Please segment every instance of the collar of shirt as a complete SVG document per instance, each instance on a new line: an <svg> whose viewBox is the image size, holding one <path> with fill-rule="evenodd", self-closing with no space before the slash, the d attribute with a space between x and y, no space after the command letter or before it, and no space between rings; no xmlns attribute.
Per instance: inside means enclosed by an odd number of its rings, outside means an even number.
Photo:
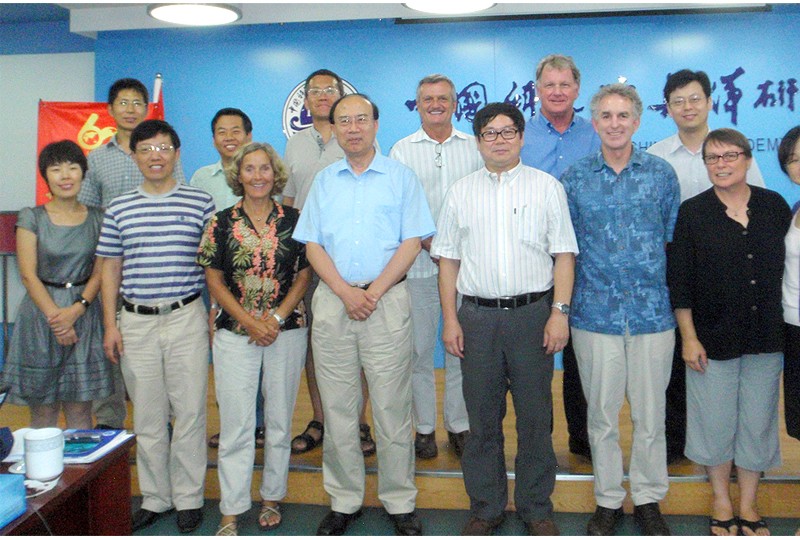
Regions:
<svg viewBox="0 0 800 540"><path fill-rule="evenodd" d="M696 155L702 151L702 147L698 152L693 152L686 147L683 143L678 133L669 138L668 141L670 145L669 152L670 154L674 154L682 150L692 156Z"/></svg>
<svg viewBox="0 0 800 540"><path fill-rule="evenodd" d="M221 159L212 165L212 169L211 174L212 176L216 176L218 174L223 173L224 175L224 170L222 164Z"/></svg>
<svg viewBox="0 0 800 540"><path fill-rule="evenodd" d="M534 118L534 120L550 131L553 132L560 133L552 124L541 111ZM573 111L572 119L569 126L563 133L569 132L575 124L577 116Z"/></svg>
<svg viewBox="0 0 800 540"><path fill-rule="evenodd" d="M355 173L349 163L347 158L338 161L331 165L333 171L339 174L347 170L352 176L357 179L365 175L367 172L372 171L383 174L386 173L386 158L376 150L376 151L372 161L366 169L360 174Z"/></svg>
<svg viewBox="0 0 800 540"><path fill-rule="evenodd" d="M593 157L592 169L596 172L600 172L604 167L611 171L614 175L618 175L611 166L607 165L601 149ZM634 166L642 166L642 152L638 150L634 147L628 163L624 166L623 171Z"/></svg>
<svg viewBox="0 0 800 540"><path fill-rule="evenodd" d="M514 181L519 175L523 166L521 159L516 166L509 170L498 174L490 171L484 165L483 170L486 178L493 182L506 183Z"/></svg>
<svg viewBox="0 0 800 540"><path fill-rule="evenodd" d="M412 134L409 140L413 143L427 141L436 144L446 144L454 138L465 140L467 140L469 136L464 133L459 131L453 127L451 133L444 142L440 143L429 136L421 126L416 132Z"/></svg>

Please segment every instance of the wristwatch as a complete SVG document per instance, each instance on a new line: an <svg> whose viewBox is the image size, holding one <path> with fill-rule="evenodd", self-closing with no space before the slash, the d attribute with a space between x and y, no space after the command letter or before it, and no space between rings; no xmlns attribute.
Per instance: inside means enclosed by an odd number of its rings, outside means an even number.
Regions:
<svg viewBox="0 0 800 540"><path fill-rule="evenodd" d="M282 317L276 312L273 312L272 315L278 323L281 328L285 325L286 320Z"/></svg>
<svg viewBox="0 0 800 540"><path fill-rule="evenodd" d="M570 305L565 303L557 302L552 303L552 308L556 308L557 309L562 313L567 316L569 316L570 310Z"/></svg>
<svg viewBox="0 0 800 540"><path fill-rule="evenodd" d="M91 303L81 295L82 296L80 296L74 300L73 304L78 303L82 304L87 310Z"/></svg>

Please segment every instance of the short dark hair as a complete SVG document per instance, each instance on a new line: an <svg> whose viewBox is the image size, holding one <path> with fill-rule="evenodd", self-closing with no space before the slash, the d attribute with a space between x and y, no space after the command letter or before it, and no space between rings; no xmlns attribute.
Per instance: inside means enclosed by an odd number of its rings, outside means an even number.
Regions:
<svg viewBox="0 0 800 540"><path fill-rule="evenodd" d="M136 79L130 78L123 78L114 82L109 89L108 94L108 104L113 104L119 93L123 90L130 89L139 92L142 96L145 103L149 103L149 94L143 83Z"/></svg>
<svg viewBox="0 0 800 540"><path fill-rule="evenodd" d="M78 144L70 140L61 140L63 141L53 142L45 146L39 154L38 163L39 171L42 177L47 181L46 171L48 167L65 163L74 163L80 165L84 177L88 169L88 165L86 157L83 151Z"/></svg>
<svg viewBox="0 0 800 540"><path fill-rule="evenodd" d="M227 107L219 110L214 116L211 121L211 126L212 136L215 132L215 127L217 122L221 116L239 116L242 120L244 129L246 134L250 134L252 131L252 123L248 115L238 108Z"/></svg>
<svg viewBox="0 0 800 540"><path fill-rule="evenodd" d="M331 125L335 125L334 117L336 109L342 100L353 97L360 97L368 102L372 106L373 114L373 120L379 120L379 111L378 107L366 94L358 93L354 93L344 96L340 97L331 107L329 114L329 121Z"/></svg>
<svg viewBox="0 0 800 540"><path fill-rule="evenodd" d="M310 74L306 79L304 85L304 92L307 94L310 85L311 79L317 76L328 76L334 78L336 81L340 96L344 96L344 87L341 78L334 72L327 69L320 69Z"/></svg>
<svg viewBox="0 0 800 540"><path fill-rule="evenodd" d="M736 146L742 149L746 158L752 158L752 150L748 139L740 132L730 128L721 128L712 131L705 137L702 147L702 156L705 157L705 152L706 148L709 143L726 144Z"/></svg>
<svg viewBox="0 0 800 540"><path fill-rule="evenodd" d="M800 126L797 126L790 129L783 137L778 149L778 159L781 170L788 175L786 164L794 153L794 150L800 137Z"/></svg>
<svg viewBox="0 0 800 540"><path fill-rule="evenodd" d="M478 138L484 127L496 117L500 115L505 115L511 119L515 127L521 135L524 131L525 125L525 121L524 117L517 107L509 103L498 102L494 102L488 104L476 113L473 120L473 133Z"/></svg>
<svg viewBox="0 0 800 540"><path fill-rule="evenodd" d="M683 69L679 71L668 75L666 83L664 87L663 92L665 102L669 102L669 96L676 90L696 81L701 85L706 98L711 97L711 84L708 75L703 71L692 71L688 69Z"/></svg>
<svg viewBox="0 0 800 540"><path fill-rule="evenodd" d="M131 134L129 147L134 153L136 150L136 146L143 140L149 139L158 134L164 134L169 136L172 144L176 150L180 148L180 140L176 131L170 124L162 120L145 120L136 127Z"/></svg>

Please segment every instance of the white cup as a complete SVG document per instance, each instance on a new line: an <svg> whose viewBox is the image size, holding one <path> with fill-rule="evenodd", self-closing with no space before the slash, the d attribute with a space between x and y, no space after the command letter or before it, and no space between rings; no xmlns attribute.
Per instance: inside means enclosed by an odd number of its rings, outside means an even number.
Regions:
<svg viewBox="0 0 800 540"><path fill-rule="evenodd" d="M25 448L24 452L25 460L25 471L27 478L44 482L57 478L64 470L64 436L61 429L52 427L38 429L33 429L24 434Z"/></svg>

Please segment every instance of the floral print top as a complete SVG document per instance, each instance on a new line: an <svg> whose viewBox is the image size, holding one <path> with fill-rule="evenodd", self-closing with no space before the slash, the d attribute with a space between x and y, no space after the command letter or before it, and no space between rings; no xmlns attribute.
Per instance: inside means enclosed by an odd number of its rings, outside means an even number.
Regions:
<svg viewBox="0 0 800 540"><path fill-rule="evenodd" d="M298 272L308 266L305 251L305 245L292 239L292 234L299 217L299 211L291 207L285 207L275 202L273 210L259 231L244 211L241 200L233 206L217 213L207 225L199 246L197 261L201 267L222 270L227 287L243 308L255 318L264 319L270 316L270 311L283 302ZM306 310L302 300L286 320L283 330L295 329L306 326ZM246 330L235 319L222 310L216 321L216 327L247 336Z"/></svg>

